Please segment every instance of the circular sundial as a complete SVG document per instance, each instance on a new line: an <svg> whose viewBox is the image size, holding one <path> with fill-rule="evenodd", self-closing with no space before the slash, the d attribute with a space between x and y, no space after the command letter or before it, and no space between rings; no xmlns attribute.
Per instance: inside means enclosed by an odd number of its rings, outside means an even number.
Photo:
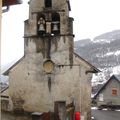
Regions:
<svg viewBox="0 0 120 120"><path fill-rule="evenodd" d="M49 74L53 72L55 64L54 64L52 60L46 60L43 64L43 68L46 73Z"/></svg>

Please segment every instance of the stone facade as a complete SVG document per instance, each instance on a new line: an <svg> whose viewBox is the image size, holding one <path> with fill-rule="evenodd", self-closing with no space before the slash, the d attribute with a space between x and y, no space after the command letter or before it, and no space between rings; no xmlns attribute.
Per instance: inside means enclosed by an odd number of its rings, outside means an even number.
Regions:
<svg viewBox="0 0 120 120"><path fill-rule="evenodd" d="M91 88L91 84L92 72L96 72L97 69L73 52L73 47L74 49L73 38L74 38L73 31L72 23L73 19L69 17L69 9L70 11L69 1L63 0L52 0L52 5L49 3L44 4L46 0L30 0L29 4L30 6L29 19L25 21L25 36L24 34L25 40L25 55L9 72L10 83L9 84L9 97L12 103L12 110L8 110L15 113L18 111L21 113L43 112L54 111L54 101L66 101L66 104L70 104L71 102L75 102L75 111L80 111L84 117L86 116L85 120L90 120L90 107L91 99L90 101ZM45 71L44 64L47 61L52 62L49 64L47 64L47 70L51 69L51 66L53 66L52 70L49 74ZM25 117L22 113L21 117L17 116L19 120L23 120L23 116L25 120L30 119L30 117ZM39 19L44 19L41 26L38 26ZM12 120L12 118L15 117L14 114L10 114L12 117L9 117L9 120ZM4 115L3 113L3 120L7 120ZM40 35L38 30L40 28Z"/></svg>

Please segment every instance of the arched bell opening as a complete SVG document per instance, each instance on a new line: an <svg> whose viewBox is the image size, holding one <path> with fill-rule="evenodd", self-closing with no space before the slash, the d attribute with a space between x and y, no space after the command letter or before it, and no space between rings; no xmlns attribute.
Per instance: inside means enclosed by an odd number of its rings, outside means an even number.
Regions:
<svg viewBox="0 0 120 120"><path fill-rule="evenodd" d="M42 35L45 34L46 29L45 16L44 14L40 14L42 15L38 15L37 23L37 27L38 35Z"/></svg>
<svg viewBox="0 0 120 120"><path fill-rule="evenodd" d="M53 13L52 15L52 19L51 30L53 34L60 34L60 17L59 13Z"/></svg>

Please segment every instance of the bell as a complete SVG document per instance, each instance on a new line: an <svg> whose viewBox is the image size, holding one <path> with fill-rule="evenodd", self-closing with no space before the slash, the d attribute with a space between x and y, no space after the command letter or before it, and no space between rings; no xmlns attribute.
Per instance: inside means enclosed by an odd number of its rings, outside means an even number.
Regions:
<svg viewBox="0 0 120 120"><path fill-rule="evenodd" d="M40 24L39 27L39 31L45 31L44 25L42 24Z"/></svg>
<svg viewBox="0 0 120 120"><path fill-rule="evenodd" d="M53 23L53 27L52 31L58 31L59 30L58 25L59 22L57 21L55 22L51 22Z"/></svg>

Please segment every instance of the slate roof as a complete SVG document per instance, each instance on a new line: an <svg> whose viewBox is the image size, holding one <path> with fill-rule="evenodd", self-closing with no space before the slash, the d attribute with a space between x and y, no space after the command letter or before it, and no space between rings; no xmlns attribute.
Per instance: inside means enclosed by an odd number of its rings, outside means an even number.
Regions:
<svg viewBox="0 0 120 120"><path fill-rule="evenodd" d="M112 75L110 78L101 88L93 98L94 99L96 99L99 94L107 85L111 80L116 80L120 82L120 75Z"/></svg>

